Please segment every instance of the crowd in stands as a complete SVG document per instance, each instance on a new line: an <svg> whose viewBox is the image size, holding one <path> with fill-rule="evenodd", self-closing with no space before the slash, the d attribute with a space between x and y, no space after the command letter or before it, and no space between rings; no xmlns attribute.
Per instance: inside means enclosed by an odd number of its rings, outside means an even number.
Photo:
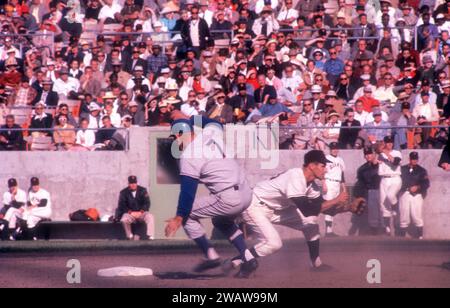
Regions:
<svg viewBox="0 0 450 308"><path fill-rule="evenodd" d="M33 0L29 1L9 0L3 1L0 12L0 150L25 150L35 138L44 137L51 139L51 149L68 150L123 149L126 129L132 126L167 126L176 119L200 115L224 123L280 123L282 130L282 146L291 149L325 149L332 142L338 142L342 149L360 148L381 141L387 135L394 137L396 149L417 148L442 148L448 140L448 130L431 126L450 124L450 0L182 0Z"/></svg>

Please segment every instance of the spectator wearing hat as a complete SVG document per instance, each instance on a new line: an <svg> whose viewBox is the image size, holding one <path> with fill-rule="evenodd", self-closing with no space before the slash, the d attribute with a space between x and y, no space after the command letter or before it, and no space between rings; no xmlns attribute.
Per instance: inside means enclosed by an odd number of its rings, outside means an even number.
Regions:
<svg viewBox="0 0 450 308"><path fill-rule="evenodd" d="M345 119L342 124L338 140L339 147L342 149L352 149L356 148L357 140L358 139L362 124L357 120L355 118L355 113L353 109L349 108L345 110L344 115Z"/></svg>
<svg viewBox="0 0 450 308"><path fill-rule="evenodd" d="M271 33L276 32L279 30L280 26L274 15L273 10L270 6L264 6L261 12L260 17L255 20L252 29L256 36L261 35L265 35L267 38ZM272 2L272 3L276 0L273 0ZM262 1L264 0L260 0L258 1Z"/></svg>
<svg viewBox="0 0 450 308"><path fill-rule="evenodd" d="M402 187L400 191L399 205L400 221L400 235L404 237L411 222L417 229L414 237L421 239L423 238L423 229L424 225L423 218L423 203L430 185L430 181L426 169L418 164L419 158L419 153L414 151L409 154L409 164L402 166L401 169Z"/></svg>
<svg viewBox="0 0 450 308"><path fill-rule="evenodd" d="M58 104L59 100L59 96L57 92L53 91L52 86L53 88L53 83L51 79L49 78L44 78L42 81L42 87L40 87L40 91L37 91L36 97L32 103L34 106L38 101L43 101L47 106L56 107Z"/></svg>
<svg viewBox="0 0 450 308"><path fill-rule="evenodd" d="M51 136L51 131L47 130L38 131L40 130L38 129L51 129L53 125L53 118L51 114L43 112L47 106L41 101L35 105L35 113L33 117L32 115L31 122L31 123L29 128L34 130L30 133L34 136L37 135Z"/></svg>
<svg viewBox="0 0 450 308"><path fill-rule="evenodd" d="M154 217L149 212L151 204L149 195L146 189L138 184L137 177L131 175L128 179L128 187L122 190L119 196L118 207L115 214L115 220L121 222L124 228L125 233L128 240L138 239L133 234L132 225L138 222L144 222L146 225L146 231L147 239L152 240L154 239L155 232Z"/></svg>
<svg viewBox="0 0 450 308"><path fill-rule="evenodd" d="M436 93L432 91L431 84L430 80L426 79L424 79L423 81L422 79L420 86L421 86L419 91L418 92L419 94L423 92L427 92L429 95L429 103L432 104L436 104L437 96L437 94ZM421 95L417 95L415 98L414 107L419 104L422 103L422 99Z"/></svg>
<svg viewBox="0 0 450 308"><path fill-rule="evenodd" d="M438 96L436 102L436 103L438 110L442 112L446 106L449 107L446 105L450 105L450 80L443 80L440 85L441 89L442 87L442 92L438 94Z"/></svg>
<svg viewBox="0 0 450 308"><path fill-rule="evenodd" d="M14 178L10 178L7 183L8 185L8 190L3 195L3 206L0 212L0 217L1 235L1 239L4 240L14 239L13 234L15 230L15 223L16 219L15 217L26 204L27 202L27 194L23 190L18 187L18 181Z"/></svg>
<svg viewBox="0 0 450 308"><path fill-rule="evenodd" d="M78 91L80 87L80 82L76 79L72 77L69 77L69 73L67 69L65 68L64 68L60 70L59 74L60 74L59 78L55 81L53 88L54 91L63 96L67 98L74 99L78 98Z"/></svg>
<svg viewBox="0 0 450 308"><path fill-rule="evenodd" d="M421 126L424 125L433 125L433 122L439 122L439 113L436 104L430 102L430 96L429 92L421 92L420 95L423 102L416 104L412 113L417 120L417 124ZM421 128L421 140L420 144L422 148L428 148L430 145L431 139L430 141L431 128L427 128L423 127L425 128Z"/></svg>
<svg viewBox="0 0 450 308"><path fill-rule="evenodd" d="M248 116L255 108L255 101L253 96L248 94L247 87L245 83L239 83L237 86L237 94L230 99L230 104L236 117L237 117L237 121L245 120Z"/></svg>
<svg viewBox="0 0 450 308"><path fill-rule="evenodd" d="M222 91L221 91L214 96L215 104L215 105L206 112L206 117L217 121L223 124L231 123L233 120L233 109L229 104L225 104L225 100L226 96L224 92Z"/></svg>
<svg viewBox="0 0 450 308"><path fill-rule="evenodd" d="M132 118L132 125L144 127L142 126L145 126L145 114L141 108L139 108L139 104L135 101L131 101L128 105L128 110L129 108L128 115L130 115Z"/></svg>
<svg viewBox="0 0 450 308"><path fill-rule="evenodd" d="M391 131L390 127L391 127L390 123L382 120L382 112L379 107L375 107L372 113L373 117L373 121L364 123L365 128L365 132L367 139L369 145L373 144L372 145L382 141L387 136L391 136ZM378 127L387 127L385 128L376 128Z"/></svg>
<svg viewBox="0 0 450 308"><path fill-rule="evenodd" d="M364 110L370 113L374 107L378 107L380 106L380 102L376 99L373 96L373 87L374 86L370 85L369 86L365 86L363 89L363 95L357 99L363 102Z"/></svg>
<svg viewBox="0 0 450 308"><path fill-rule="evenodd" d="M414 129L397 128L395 127L402 126L415 126L417 122L416 118L412 114L410 110L410 104L408 101L408 95L404 92L402 92L399 97L398 105L399 103L401 107L400 112L394 110L390 112L389 118L389 122L393 125L394 147L396 149L404 149L408 148L408 133L414 133Z"/></svg>
<svg viewBox="0 0 450 308"><path fill-rule="evenodd" d="M186 48L192 48L196 51L196 56L199 57L200 56L200 52L206 49L211 39L211 36L208 25L204 19L199 17L199 8L194 6L191 10L191 19L182 25L181 31L181 35L185 44Z"/></svg>
<svg viewBox="0 0 450 308"><path fill-rule="evenodd" d="M35 89L31 87L29 82L29 78L25 76L22 76L20 86L15 90L9 98L10 104L14 106L27 106L31 105L37 95L37 93Z"/></svg>
<svg viewBox="0 0 450 308"><path fill-rule="evenodd" d="M19 130L21 127L15 123L15 119L13 115L7 115L5 120L5 124L1 126L0 135L0 151L20 151L24 150L24 146L25 144L23 138L23 132Z"/></svg>
<svg viewBox="0 0 450 308"><path fill-rule="evenodd" d="M174 31L174 29L176 25L177 19L175 15L176 11L172 8L168 7L165 7L161 10L160 15L161 16L160 19L161 23L166 27L168 31Z"/></svg>
<svg viewBox="0 0 450 308"><path fill-rule="evenodd" d="M148 90L149 89L151 88L151 84L149 80L144 75L144 70L142 66L136 66L133 71L133 77L130 78L126 85L126 88L128 92L132 92L136 86L146 86Z"/></svg>
<svg viewBox="0 0 450 308"><path fill-rule="evenodd" d="M6 66L6 70L4 73L0 74L0 84L2 84L8 87L15 88L19 86L22 76L22 74L18 71L18 67L17 63L9 63L4 65Z"/></svg>
<svg viewBox="0 0 450 308"><path fill-rule="evenodd" d="M326 150L326 149L330 144L334 142L337 143L339 138L340 132L340 127L342 126L342 122L339 119L340 117L338 113L334 110L329 110L331 111L326 114L327 122L324 126L325 126L325 128L322 132L318 145L320 150Z"/></svg>
<svg viewBox="0 0 450 308"><path fill-rule="evenodd" d="M101 111L102 109L100 105L95 102L91 102L89 105L89 115L87 118L89 122L88 128L93 129L97 129L101 127Z"/></svg>
<svg viewBox="0 0 450 308"><path fill-rule="evenodd" d="M115 127L120 127L121 123L121 116L114 110L114 106L113 99L106 99L108 100L104 100L104 105L103 109L101 113L101 119L105 116L109 116L111 120L112 125ZM103 127L102 125L99 127Z"/></svg>
<svg viewBox="0 0 450 308"><path fill-rule="evenodd" d="M326 108L325 101L326 100L322 99L322 87L318 85L313 85L311 88L310 92L312 97L313 107L313 111L316 112L324 112Z"/></svg>

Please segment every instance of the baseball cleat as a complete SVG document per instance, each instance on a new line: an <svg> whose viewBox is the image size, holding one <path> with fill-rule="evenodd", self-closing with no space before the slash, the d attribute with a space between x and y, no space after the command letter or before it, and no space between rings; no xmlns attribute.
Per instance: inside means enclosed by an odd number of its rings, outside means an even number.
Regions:
<svg viewBox="0 0 450 308"><path fill-rule="evenodd" d="M251 275L254 274L254 273L258 267L258 262L256 259L252 259L252 260L244 262L241 266L239 272L234 276L237 278L250 278Z"/></svg>
<svg viewBox="0 0 450 308"><path fill-rule="evenodd" d="M220 258L212 260L206 259L208 260L203 260L201 263L194 267L193 271L198 273L206 271L212 269L216 268L222 265L222 262Z"/></svg>
<svg viewBox="0 0 450 308"><path fill-rule="evenodd" d="M322 264L318 266L312 266L311 268L311 272L329 272L333 270L334 268L331 266L326 264Z"/></svg>

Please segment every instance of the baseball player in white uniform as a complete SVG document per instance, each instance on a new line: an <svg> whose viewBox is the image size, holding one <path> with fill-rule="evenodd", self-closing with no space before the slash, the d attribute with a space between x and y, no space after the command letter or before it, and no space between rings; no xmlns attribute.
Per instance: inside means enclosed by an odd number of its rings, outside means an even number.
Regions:
<svg viewBox="0 0 450 308"><path fill-rule="evenodd" d="M12 178L8 180L8 191L3 194L3 208L0 214L6 223L0 227L4 228L8 233L7 238L11 240L14 239L13 236L16 226L13 218L13 224L11 221L13 217L15 212L26 204L27 200L27 196L25 192L18 187L18 183L16 179Z"/></svg>
<svg viewBox="0 0 450 308"><path fill-rule="evenodd" d="M384 146L382 146L381 152L378 158L379 164L379 168L378 173L381 178L380 187L380 207L386 234L391 236L391 218L395 213L395 208L398 202L398 195L402 186L401 172L401 168L400 164L402 159L402 155L399 151L393 150L394 142L393 138L387 135L384 139Z"/></svg>
<svg viewBox="0 0 450 308"><path fill-rule="evenodd" d="M358 208L364 198L359 198L351 204L347 203L348 197L347 192L341 192L335 199L326 201L321 196L321 192L315 180L323 180L325 173L326 164L329 162L321 150L312 150L305 154L303 168L293 168L269 180L258 183L253 191L252 205L241 215L244 221L254 233L258 242L250 251L257 257L263 257L271 254L282 248L282 241L274 225L283 225L303 232L308 245L312 269L316 270L325 269L319 255L320 237L318 222L318 214L323 213L335 214ZM228 262L229 270L241 262L237 256Z"/></svg>
<svg viewBox="0 0 450 308"><path fill-rule="evenodd" d="M329 144L330 150L330 154L326 156L327 160L329 161L326 166L326 171L325 178L322 182L323 194L324 192L323 199L327 201L335 199L341 192L346 192L344 173L345 169L345 164L342 158L338 156L339 152L339 147L337 142L333 142ZM326 236L331 237L337 236L333 231L333 216L329 215L325 215Z"/></svg>
<svg viewBox="0 0 450 308"><path fill-rule="evenodd" d="M221 266L222 262L218 254L208 241L203 227L200 222L201 219L212 218L213 225L224 234L239 252L242 263L240 270L236 277L241 278L248 278L256 269L258 265L257 261L246 246L243 234L235 223L235 219L250 205L252 194L244 173L235 160L226 157L224 153L222 128L220 124L207 124L212 121L197 116L205 127L201 133L195 134L193 129L195 117L190 120L176 120L172 125L172 133L182 151L180 159L180 171L181 189L176 216L166 222L166 236L173 236L182 225L188 237L194 240L205 256L205 260L193 269L196 273ZM209 189L211 195L204 197L196 197L197 186L201 182Z"/></svg>
<svg viewBox="0 0 450 308"><path fill-rule="evenodd" d="M16 229L16 234L20 233L20 227L18 224L18 219L26 220L26 226L32 238L36 240L34 234L35 228L42 219L50 219L52 212L51 200L49 192L39 187L41 186L38 178L34 177L31 180L31 187L28 194L28 202L23 206L19 208L11 208L7 213L6 217L9 222L9 229Z"/></svg>

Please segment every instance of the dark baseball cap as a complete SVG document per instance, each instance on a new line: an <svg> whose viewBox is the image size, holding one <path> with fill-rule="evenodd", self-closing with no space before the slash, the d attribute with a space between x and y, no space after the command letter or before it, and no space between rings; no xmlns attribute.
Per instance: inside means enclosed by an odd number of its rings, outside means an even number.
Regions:
<svg viewBox="0 0 450 308"><path fill-rule="evenodd" d="M402 110L407 109L409 110L410 108L410 103L408 102L403 102L401 106L401 108Z"/></svg>
<svg viewBox="0 0 450 308"><path fill-rule="evenodd" d="M14 178L12 178L8 180L8 186L9 188L18 186L17 180Z"/></svg>
<svg viewBox="0 0 450 308"><path fill-rule="evenodd" d="M412 160L417 160L419 159L419 155L418 152L414 151L409 154L409 158Z"/></svg>
<svg viewBox="0 0 450 308"><path fill-rule="evenodd" d="M392 137L390 136L385 136L384 138L384 142L387 143L393 143L394 141Z"/></svg>
<svg viewBox="0 0 450 308"><path fill-rule="evenodd" d="M137 177L132 175L133 176L129 176L128 179L128 183L131 184L136 184L137 182Z"/></svg>
<svg viewBox="0 0 450 308"><path fill-rule="evenodd" d="M329 144L329 148L332 149L339 149L339 146L337 142L332 142Z"/></svg>
<svg viewBox="0 0 450 308"><path fill-rule="evenodd" d="M326 158L326 157L323 151L319 150L312 150L308 152L307 152L304 157L304 165L306 166L312 163L319 163L326 164L331 162Z"/></svg>
<svg viewBox="0 0 450 308"><path fill-rule="evenodd" d="M364 155L366 155L373 154L374 152L372 147L367 147L363 149Z"/></svg>
<svg viewBox="0 0 450 308"><path fill-rule="evenodd" d="M32 177L30 181L31 186L36 186L40 185L40 182L38 178L36 177Z"/></svg>

